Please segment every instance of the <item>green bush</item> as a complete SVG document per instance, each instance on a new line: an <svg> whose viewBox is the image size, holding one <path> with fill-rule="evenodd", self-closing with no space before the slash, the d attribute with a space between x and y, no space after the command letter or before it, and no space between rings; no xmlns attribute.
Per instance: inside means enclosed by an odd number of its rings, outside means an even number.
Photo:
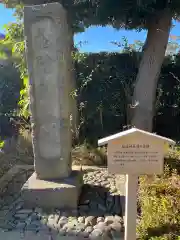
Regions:
<svg viewBox="0 0 180 240"><path fill-rule="evenodd" d="M179 147L175 147L175 150L170 150L166 157L165 158L165 163L168 165L169 169L169 170L173 171L175 169L179 175L180 173L180 151Z"/></svg>
<svg viewBox="0 0 180 240"><path fill-rule="evenodd" d="M180 155L178 151L173 152L171 151L167 156L165 160L166 163L164 173L162 176L153 176L153 178L146 176L140 178L139 196L140 214L140 219L138 227L137 227L139 238L145 240L149 239L154 240L180 240L180 173L180 162L179 157Z"/></svg>
<svg viewBox="0 0 180 240"><path fill-rule="evenodd" d="M4 141L0 140L0 149L3 148L4 145Z"/></svg>
<svg viewBox="0 0 180 240"><path fill-rule="evenodd" d="M107 160L106 149L105 147L97 148L94 147L86 143L83 144L72 149L72 156L73 164L76 165L80 165L97 166L107 166Z"/></svg>

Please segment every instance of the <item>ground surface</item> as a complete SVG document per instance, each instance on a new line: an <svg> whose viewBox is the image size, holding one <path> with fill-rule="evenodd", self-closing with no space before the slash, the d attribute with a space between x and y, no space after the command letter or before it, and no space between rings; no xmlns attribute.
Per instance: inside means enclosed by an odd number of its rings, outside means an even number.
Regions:
<svg viewBox="0 0 180 240"><path fill-rule="evenodd" d="M40 208L30 209L25 209L19 192L22 186L32 173L32 169L26 170L19 170L8 182L1 192L1 196L0 203L1 207L0 212L0 239L7 240L11 239L15 240L20 239L29 239L56 240L61 239L65 240L76 239L98 239L109 240L122 239L123 233L123 217L122 219L124 208L124 176L119 176L116 178L112 175L108 174L107 170L100 168L87 167L83 168L84 176L84 184L80 198L78 209L69 211L60 209L53 209L46 211Z"/></svg>

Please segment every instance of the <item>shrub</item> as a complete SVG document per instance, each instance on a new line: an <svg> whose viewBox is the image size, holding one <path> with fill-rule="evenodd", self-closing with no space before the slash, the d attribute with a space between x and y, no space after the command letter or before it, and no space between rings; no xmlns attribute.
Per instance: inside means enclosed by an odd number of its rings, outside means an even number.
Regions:
<svg viewBox="0 0 180 240"><path fill-rule="evenodd" d="M72 150L72 154L73 164L76 165L86 165L93 166L91 165L98 166L106 166L107 164L106 148L95 148L88 144L85 143L81 145L76 147Z"/></svg>
<svg viewBox="0 0 180 240"><path fill-rule="evenodd" d="M157 240L176 240L180 239L180 173L180 168L179 151L172 151L166 156L165 163L166 163L164 173L162 176L155 176L149 181L149 176L143 176L140 178L139 197L139 203L141 211L139 224L137 228L139 239L148 240L146 239Z"/></svg>
<svg viewBox="0 0 180 240"><path fill-rule="evenodd" d="M177 146L174 150L170 150L165 158L165 163L168 165L169 169L169 170L173 171L175 169L179 175L180 173L180 148L178 147Z"/></svg>

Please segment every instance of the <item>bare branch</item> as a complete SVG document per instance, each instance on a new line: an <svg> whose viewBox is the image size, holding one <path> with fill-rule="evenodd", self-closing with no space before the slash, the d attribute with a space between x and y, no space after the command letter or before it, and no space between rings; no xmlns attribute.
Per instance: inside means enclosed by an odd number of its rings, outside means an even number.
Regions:
<svg viewBox="0 0 180 240"><path fill-rule="evenodd" d="M171 72L169 72L173 77L175 79L180 83L180 79Z"/></svg>

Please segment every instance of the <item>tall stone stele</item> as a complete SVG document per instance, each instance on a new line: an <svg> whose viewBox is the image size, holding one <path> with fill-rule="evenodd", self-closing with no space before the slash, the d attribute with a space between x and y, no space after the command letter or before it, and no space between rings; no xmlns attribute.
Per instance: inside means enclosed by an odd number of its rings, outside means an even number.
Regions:
<svg viewBox="0 0 180 240"><path fill-rule="evenodd" d="M71 100L70 102L72 60L71 55L72 35L68 26L67 15L65 10L60 3L50 3L46 4L25 6L24 11L24 22L25 30L26 50L30 87L30 104L32 116L32 136L34 155L34 164L35 172L28 180L23 187L21 192L27 206L32 206L52 207L61 208L76 208L82 182L82 177L79 171L72 171L71 160L71 142L70 119Z"/></svg>

